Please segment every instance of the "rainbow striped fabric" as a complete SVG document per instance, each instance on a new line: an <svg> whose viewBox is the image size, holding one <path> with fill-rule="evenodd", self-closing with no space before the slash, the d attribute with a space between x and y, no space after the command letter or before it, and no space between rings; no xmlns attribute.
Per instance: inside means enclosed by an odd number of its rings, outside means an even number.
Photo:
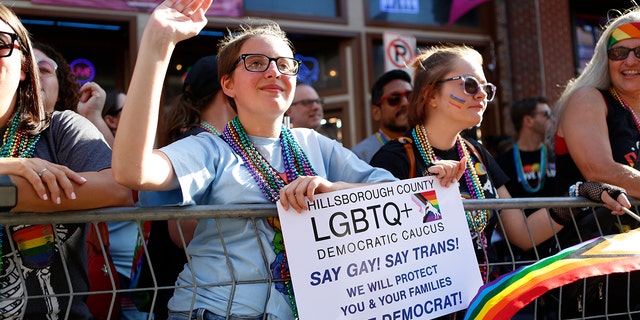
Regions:
<svg viewBox="0 0 640 320"><path fill-rule="evenodd" d="M33 225L27 226L18 230L13 233L13 238L20 252L22 263L27 267L33 269L41 269L50 266L54 259L55 249L55 242L53 229L52 225Z"/></svg>
<svg viewBox="0 0 640 320"><path fill-rule="evenodd" d="M442 217L438 201L435 190L428 190L423 192L412 194L412 200L421 208L421 212L424 210L425 215L423 219L424 223L440 220ZM431 206L435 210L429 210Z"/></svg>
<svg viewBox="0 0 640 320"><path fill-rule="evenodd" d="M522 267L482 286L468 307L465 319L509 319L525 306L547 291L584 278L606 274L627 272L640 269L640 247L636 244L640 243L640 228L625 233L596 238L563 250L557 254L541 260L531 265Z"/></svg>
<svg viewBox="0 0 640 320"><path fill-rule="evenodd" d="M608 49L610 48L616 43L623 40L633 38L640 38L640 22L633 22L635 23L630 23L622 25L615 29L612 33L609 39Z"/></svg>

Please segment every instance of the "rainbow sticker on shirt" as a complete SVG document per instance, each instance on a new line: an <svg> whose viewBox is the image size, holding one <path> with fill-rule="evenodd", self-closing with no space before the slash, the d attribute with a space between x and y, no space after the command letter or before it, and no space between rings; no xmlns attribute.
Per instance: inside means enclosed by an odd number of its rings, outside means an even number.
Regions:
<svg viewBox="0 0 640 320"><path fill-rule="evenodd" d="M48 267L54 261L55 245L52 225L32 225L18 230L13 233L13 238L16 243L20 253L23 264L27 267L33 269L40 269Z"/></svg>
<svg viewBox="0 0 640 320"><path fill-rule="evenodd" d="M435 190L430 190L422 192L413 194L411 198L420 208L420 212L424 212L423 223L433 222L442 219L442 215L440 211L438 199L437 199Z"/></svg>

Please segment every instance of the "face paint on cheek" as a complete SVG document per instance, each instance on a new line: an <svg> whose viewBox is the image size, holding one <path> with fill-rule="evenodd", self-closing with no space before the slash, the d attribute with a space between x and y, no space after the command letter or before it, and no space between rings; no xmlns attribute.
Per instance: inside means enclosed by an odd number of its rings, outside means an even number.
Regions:
<svg viewBox="0 0 640 320"><path fill-rule="evenodd" d="M459 109L461 109L464 104L465 104L466 100L460 97L455 96L454 94L450 94L448 101L450 105L455 107Z"/></svg>

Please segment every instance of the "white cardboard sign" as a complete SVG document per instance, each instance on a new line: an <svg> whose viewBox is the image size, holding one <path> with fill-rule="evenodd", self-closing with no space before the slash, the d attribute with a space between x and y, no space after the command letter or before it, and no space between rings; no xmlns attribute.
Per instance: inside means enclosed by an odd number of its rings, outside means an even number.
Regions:
<svg viewBox="0 0 640 320"><path fill-rule="evenodd" d="M300 319L428 319L465 309L476 293L482 282L457 184L444 188L431 176L394 182L377 184L314 196L314 202L308 201L309 211L298 213L292 210L284 211L278 202L278 208Z"/></svg>

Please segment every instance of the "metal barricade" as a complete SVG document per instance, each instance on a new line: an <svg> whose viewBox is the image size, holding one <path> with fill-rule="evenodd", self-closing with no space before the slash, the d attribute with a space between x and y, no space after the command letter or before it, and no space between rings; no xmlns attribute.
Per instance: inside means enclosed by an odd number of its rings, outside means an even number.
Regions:
<svg viewBox="0 0 640 320"><path fill-rule="evenodd" d="M168 207L156 207L142 208L136 207L114 208L108 208L96 210L57 212L53 213L0 213L0 225L5 226L5 231L12 226L21 225L76 223L89 223L127 221L135 222L139 226L141 221L159 221L197 219L213 219L246 218L254 222L258 219L271 216L278 216L274 205L202 205L200 206ZM465 210L479 210L483 209L496 210L511 208L525 209L563 207L580 208L590 208L590 214L596 214L595 210L603 205L591 202L583 198L567 198L554 197L550 198L491 199L475 200L462 200ZM546 253L538 252L537 248L532 249L533 259L518 260L511 245L506 240L502 260L490 262L488 267L493 270L512 270L522 265L530 264L544 257ZM155 303L155 294L161 290L173 290L176 286L159 286L154 276L154 287L136 288L122 288L118 291L82 292L74 292L68 293L72 298L76 298L93 294L110 294L114 297L111 303L118 303L115 298L116 293L127 293L148 291L153 293L152 308ZM555 310L549 310L541 311L540 301L531 304L529 312L519 318L526 319L567 318L562 316L561 311L563 295L559 294L553 304ZM637 305L628 305L626 310L615 314L581 315L580 318L598 318L618 316L624 319L640 318L640 312ZM247 282L233 281L229 283L219 283L203 284L203 286L214 286L227 285L234 286L241 285ZM255 281L270 284L277 280L268 277ZM551 240L561 249L560 242L556 233ZM31 297L26 294L17 300L27 300L33 298L42 298L41 296ZM603 229L596 218L595 222L598 230L602 231ZM625 225L618 216L613 219L621 225ZM634 199L632 203L637 211L639 202ZM111 279L116 282L119 276L111 274ZM148 260L148 251L145 244L145 255ZM68 280L77 275L67 274ZM265 260L265 268L269 268L269 262ZM578 228L576 224L565 227ZM628 272L628 284L632 281ZM142 234L143 230L138 227L138 233ZM610 289L606 286L605 293ZM154 265L149 265L152 271ZM631 294L627 289L627 296ZM181 238L184 233L180 232ZM10 303L6 301L1 303Z"/></svg>

